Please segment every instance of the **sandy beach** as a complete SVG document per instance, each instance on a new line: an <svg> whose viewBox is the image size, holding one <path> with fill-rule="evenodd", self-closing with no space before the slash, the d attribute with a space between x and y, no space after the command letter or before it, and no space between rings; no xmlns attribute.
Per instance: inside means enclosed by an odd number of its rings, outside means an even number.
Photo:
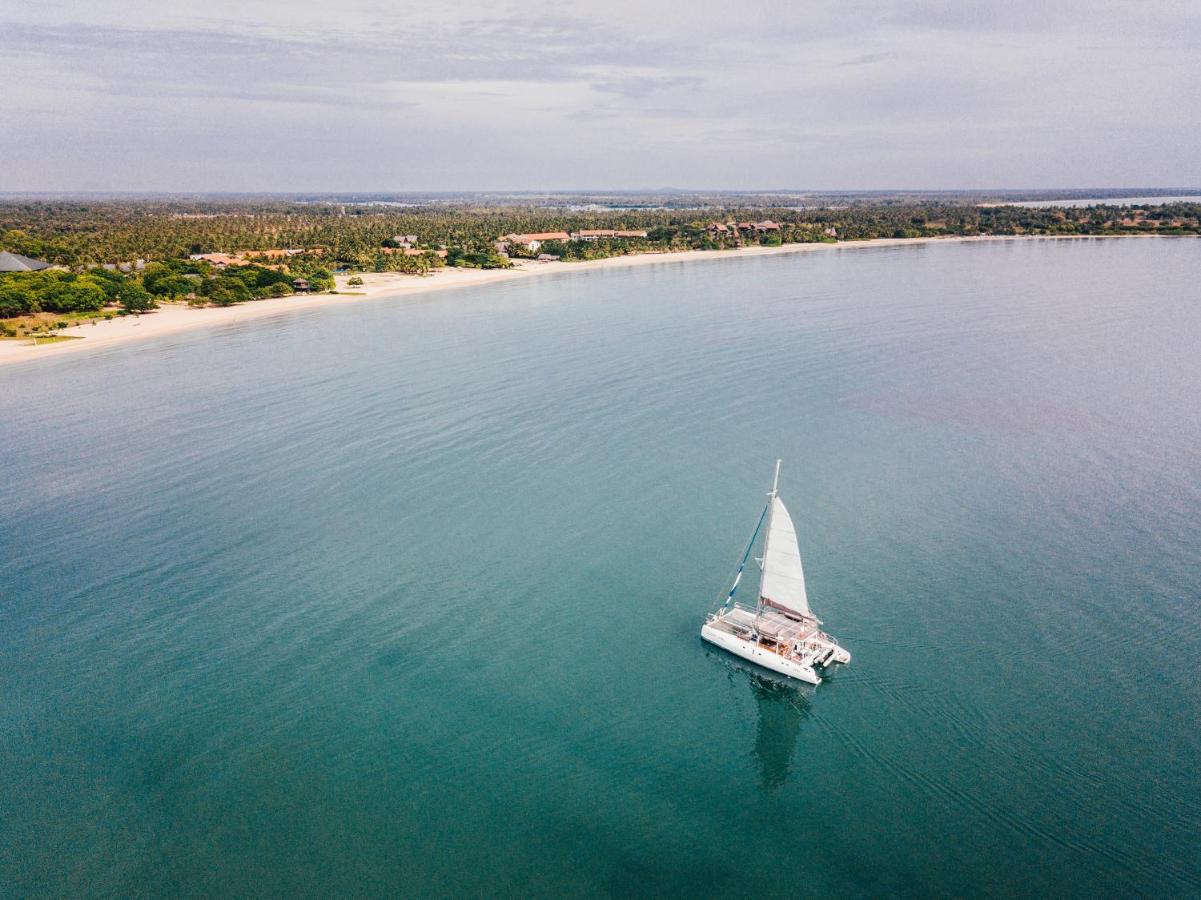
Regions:
<svg viewBox="0 0 1201 900"><path fill-rule="evenodd" d="M229 307L191 308L182 303L167 304L152 313L103 320L64 329L57 334L82 339L35 344L24 340L0 340L0 366L56 357L169 335L200 328L221 326L273 316L287 315L317 307L388 297L399 297L556 274L625 267L810 252L864 251L876 248L941 243L958 243L1013 240L1092 239L1087 237L1003 236L890 239L836 243L789 244L777 247L757 246L725 251L688 251L672 253L650 253L579 262L542 262L518 260L513 269L442 269L427 277L385 272L361 274L364 285L348 287L349 276L337 276L338 293L281 297L249 302Z"/></svg>

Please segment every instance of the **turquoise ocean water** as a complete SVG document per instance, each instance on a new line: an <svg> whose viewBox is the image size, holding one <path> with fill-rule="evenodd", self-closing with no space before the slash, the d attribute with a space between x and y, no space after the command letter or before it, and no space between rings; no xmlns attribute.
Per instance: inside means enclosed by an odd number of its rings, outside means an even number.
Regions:
<svg viewBox="0 0 1201 900"><path fill-rule="evenodd" d="M578 273L407 299L357 302L0 371L0 895L770 896L1201 895L1201 243L1185 240L1088 240L855 249ZM797 523L814 607L855 658L816 690L786 685L700 642L697 629L732 572L781 456L783 495Z"/></svg>

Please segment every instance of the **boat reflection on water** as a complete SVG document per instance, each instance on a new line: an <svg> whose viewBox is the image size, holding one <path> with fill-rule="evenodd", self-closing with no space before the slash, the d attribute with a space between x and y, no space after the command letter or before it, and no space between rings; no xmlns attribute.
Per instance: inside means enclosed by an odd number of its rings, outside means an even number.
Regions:
<svg viewBox="0 0 1201 900"><path fill-rule="evenodd" d="M753 695L756 701L758 715L754 751L759 764L761 786L766 791L775 790L784 784L789 774L802 724L810 715L813 689L800 687L795 683L752 672L748 674Z"/></svg>
<svg viewBox="0 0 1201 900"><path fill-rule="evenodd" d="M732 660L724 654L711 654L722 661L731 683L747 680L756 704L757 720L753 750L760 772L760 783L763 791L774 791L785 783L790 773L802 725L812 714L811 706L816 694L816 688L759 667Z"/></svg>

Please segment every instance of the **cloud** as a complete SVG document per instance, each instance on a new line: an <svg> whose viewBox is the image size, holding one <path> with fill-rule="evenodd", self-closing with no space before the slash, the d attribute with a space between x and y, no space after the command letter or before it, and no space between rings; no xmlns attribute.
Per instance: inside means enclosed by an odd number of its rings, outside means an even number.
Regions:
<svg viewBox="0 0 1201 900"><path fill-rule="evenodd" d="M598 92L612 94L631 99L641 99L659 93L683 88L693 90L704 84L704 79L696 76L645 74L631 74L592 82L592 88Z"/></svg>
<svg viewBox="0 0 1201 900"><path fill-rule="evenodd" d="M317 72L336 81L405 80L409 81L494 80L498 79L553 82L596 65L615 67L640 65L648 58L668 52L648 42L615 37L588 23L563 18L552 24L531 24L519 19L500 19L485 22L445 23L423 27L401 23L376 32L333 30L315 34L303 32L282 34L269 28L144 28L108 26L11 24L0 32L0 50L6 58L37 57L59 60L112 76L135 72L151 73L165 82L187 78L203 83L271 72L303 74Z"/></svg>
<svg viewBox="0 0 1201 900"><path fill-rule="evenodd" d="M0 190L69 189L85 183L118 189L399 189L522 188L631 187L665 183L752 188L766 183L874 188L1075 184L1201 182L1201 163L1146 138L1160 132L1194 147L1201 136L1201 98L1192 86L1201 74L1201 9L1193 4L1013 0L1004 5L936 1L832 0L738 8L711 0L649 4L641 0L611 0L603 5L541 8L503 1L446 5L344 0L334 7L311 0L213 0L194 8L148 0L95 0L88 4L46 0L36 20L0 4L5 101L19 126L0 129Z"/></svg>
<svg viewBox="0 0 1201 900"><path fill-rule="evenodd" d="M835 64L835 65L840 68L868 65L891 60L898 58L899 54L894 51L887 51L873 53L861 54L851 58Z"/></svg>

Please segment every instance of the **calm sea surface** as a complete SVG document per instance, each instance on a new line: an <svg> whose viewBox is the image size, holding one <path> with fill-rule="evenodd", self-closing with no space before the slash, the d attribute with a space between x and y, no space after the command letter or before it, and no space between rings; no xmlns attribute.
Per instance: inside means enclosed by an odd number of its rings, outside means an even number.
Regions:
<svg viewBox="0 0 1201 900"><path fill-rule="evenodd" d="M1075 198L1071 199L1027 201L1016 202L1009 205L1032 208L1051 208L1055 207L1076 208L1100 205L1117 206L1152 206L1179 203L1194 203L1201 202L1201 195L1173 195L1166 196Z"/></svg>
<svg viewBox="0 0 1201 900"><path fill-rule="evenodd" d="M1092 240L860 249L578 273L426 297L353 303L0 371L0 895L555 896L1201 895L1201 243L1187 240ZM782 489L798 525L814 608L855 657L816 690L785 685L699 641L698 626L727 581L759 513L776 455L785 458Z"/></svg>

